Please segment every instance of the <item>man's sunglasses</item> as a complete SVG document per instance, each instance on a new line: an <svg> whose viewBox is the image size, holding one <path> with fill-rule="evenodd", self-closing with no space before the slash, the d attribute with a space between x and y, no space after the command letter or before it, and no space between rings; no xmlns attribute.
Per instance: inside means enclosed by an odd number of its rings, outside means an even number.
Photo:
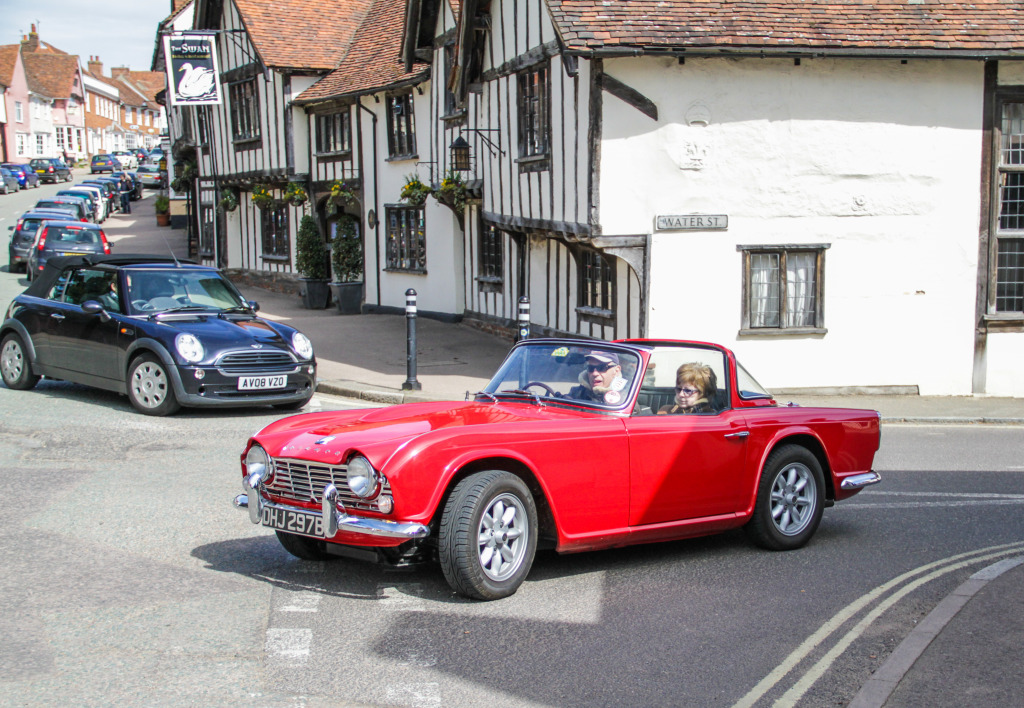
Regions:
<svg viewBox="0 0 1024 708"><path fill-rule="evenodd" d="M615 365L612 363L607 363L603 364L590 364L586 365L587 371L591 373L595 371L604 372L608 370Z"/></svg>

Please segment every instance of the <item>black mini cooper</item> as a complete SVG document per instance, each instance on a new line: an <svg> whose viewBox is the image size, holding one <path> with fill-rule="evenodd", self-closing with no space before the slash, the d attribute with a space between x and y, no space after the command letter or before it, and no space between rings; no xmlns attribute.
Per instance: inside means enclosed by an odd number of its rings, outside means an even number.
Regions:
<svg viewBox="0 0 1024 708"><path fill-rule="evenodd" d="M216 268L160 256L98 256L52 257L27 290L14 298L0 327L0 375L9 389L32 389L42 376L80 383L126 394L134 407L146 415L169 415L182 407L271 405L284 409L298 409L307 403L315 390L316 364L310 339L291 327L256 317L257 303L246 301L232 283Z"/></svg>

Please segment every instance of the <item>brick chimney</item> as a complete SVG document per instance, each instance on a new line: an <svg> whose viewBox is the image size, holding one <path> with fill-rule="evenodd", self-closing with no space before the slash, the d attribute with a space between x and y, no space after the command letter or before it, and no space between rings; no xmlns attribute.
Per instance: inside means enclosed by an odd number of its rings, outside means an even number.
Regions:
<svg viewBox="0 0 1024 708"><path fill-rule="evenodd" d="M39 38L36 29L36 25L32 23L30 33L22 42L22 49L25 51L34 52L38 49L39 43Z"/></svg>
<svg viewBox="0 0 1024 708"><path fill-rule="evenodd" d="M123 76L128 76L130 72L130 68L125 66L126 67L111 67L111 74L112 78L119 78Z"/></svg>
<svg viewBox="0 0 1024 708"><path fill-rule="evenodd" d="M94 76L101 77L103 76L103 64L99 60L98 54L97 56L90 56L87 65L89 73L93 74Z"/></svg>

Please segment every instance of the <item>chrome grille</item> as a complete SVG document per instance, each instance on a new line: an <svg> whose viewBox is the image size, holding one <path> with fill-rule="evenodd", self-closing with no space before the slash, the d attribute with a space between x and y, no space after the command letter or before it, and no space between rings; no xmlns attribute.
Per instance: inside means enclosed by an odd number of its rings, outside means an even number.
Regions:
<svg viewBox="0 0 1024 708"><path fill-rule="evenodd" d="M262 373L276 371L293 371L296 367L296 361L289 353L281 350L248 350L227 353L221 356L215 365L224 372L241 374L248 373Z"/></svg>
<svg viewBox="0 0 1024 708"><path fill-rule="evenodd" d="M267 489L270 494L296 501L322 503L323 489L332 482L338 491L340 501L348 508L377 511L376 504L362 499L352 494L347 485L347 466L325 464L287 458L274 458L274 479ZM391 494L390 484L384 479L382 494Z"/></svg>

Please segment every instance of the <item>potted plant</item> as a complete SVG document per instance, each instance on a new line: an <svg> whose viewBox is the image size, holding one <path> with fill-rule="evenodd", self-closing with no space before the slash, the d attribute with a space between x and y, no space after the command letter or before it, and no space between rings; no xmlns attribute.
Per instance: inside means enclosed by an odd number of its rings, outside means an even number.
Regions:
<svg viewBox="0 0 1024 708"><path fill-rule="evenodd" d="M439 187L434 193L438 201L452 209L456 214L461 216L465 209L467 193L467 189L460 172L450 171L446 176Z"/></svg>
<svg viewBox="0 0 1024 708"><path fill-rule="evenodd" d="M218 205L225 211L230 212L235 210L239 205L239 200L238 189L235 187L225 187L222 191L222 197Z"/></svg>
<svg viewBox="0 0 1024 708"><path fill-rule="evenodd" d="M286 189L284 197L286 201L297 207L301 206L307 201L308 197L307 193L300 183L294 182L289 182Z"/></svg>
<svg viewBox="0 0 1024 708"><path fill-rule="evenodd" d="M156 214L156 218L158 226L168 226L170 223L170 216L169 212L170 206L170 201L168 197L164 195L158 195L154 201L154 207Z"/></svg>
<svg viewBox="0 0 1024 708"><path fill-rule="evenodd" d="M264 210L271 208L275 205L276 201L269 189L266 185L258 184L253 187L251 197L252 202L259 208Z"/></svg>
<svg viewBox="0 0 1024 708"><path fill-rule="evenodd" d="M362 242L358 232L357 221L353 215L343 214L336 221L336 232L331 247L331 259L333 279L330 285L339 314L359 314L361 309L363 282L363 261Z"/></svg>
<svg viewBox="0 0 1024 708"><path fill-rule="evenodd" d="M330 292L328 281L328 259L327 246L320 234L313 216L306 215L301 218L297 235L295 264L303 284L302 293L304 306L309 309L323 309L329 304Z"/></svg>
<svg viewBox="0 0 1024 708"><path fill-rule="evenodd" d="M422 182L416 174L411 174L406 177L406 182L400 193L400 199L413 206L421 206L432 192L431 188Z"/></svg>

